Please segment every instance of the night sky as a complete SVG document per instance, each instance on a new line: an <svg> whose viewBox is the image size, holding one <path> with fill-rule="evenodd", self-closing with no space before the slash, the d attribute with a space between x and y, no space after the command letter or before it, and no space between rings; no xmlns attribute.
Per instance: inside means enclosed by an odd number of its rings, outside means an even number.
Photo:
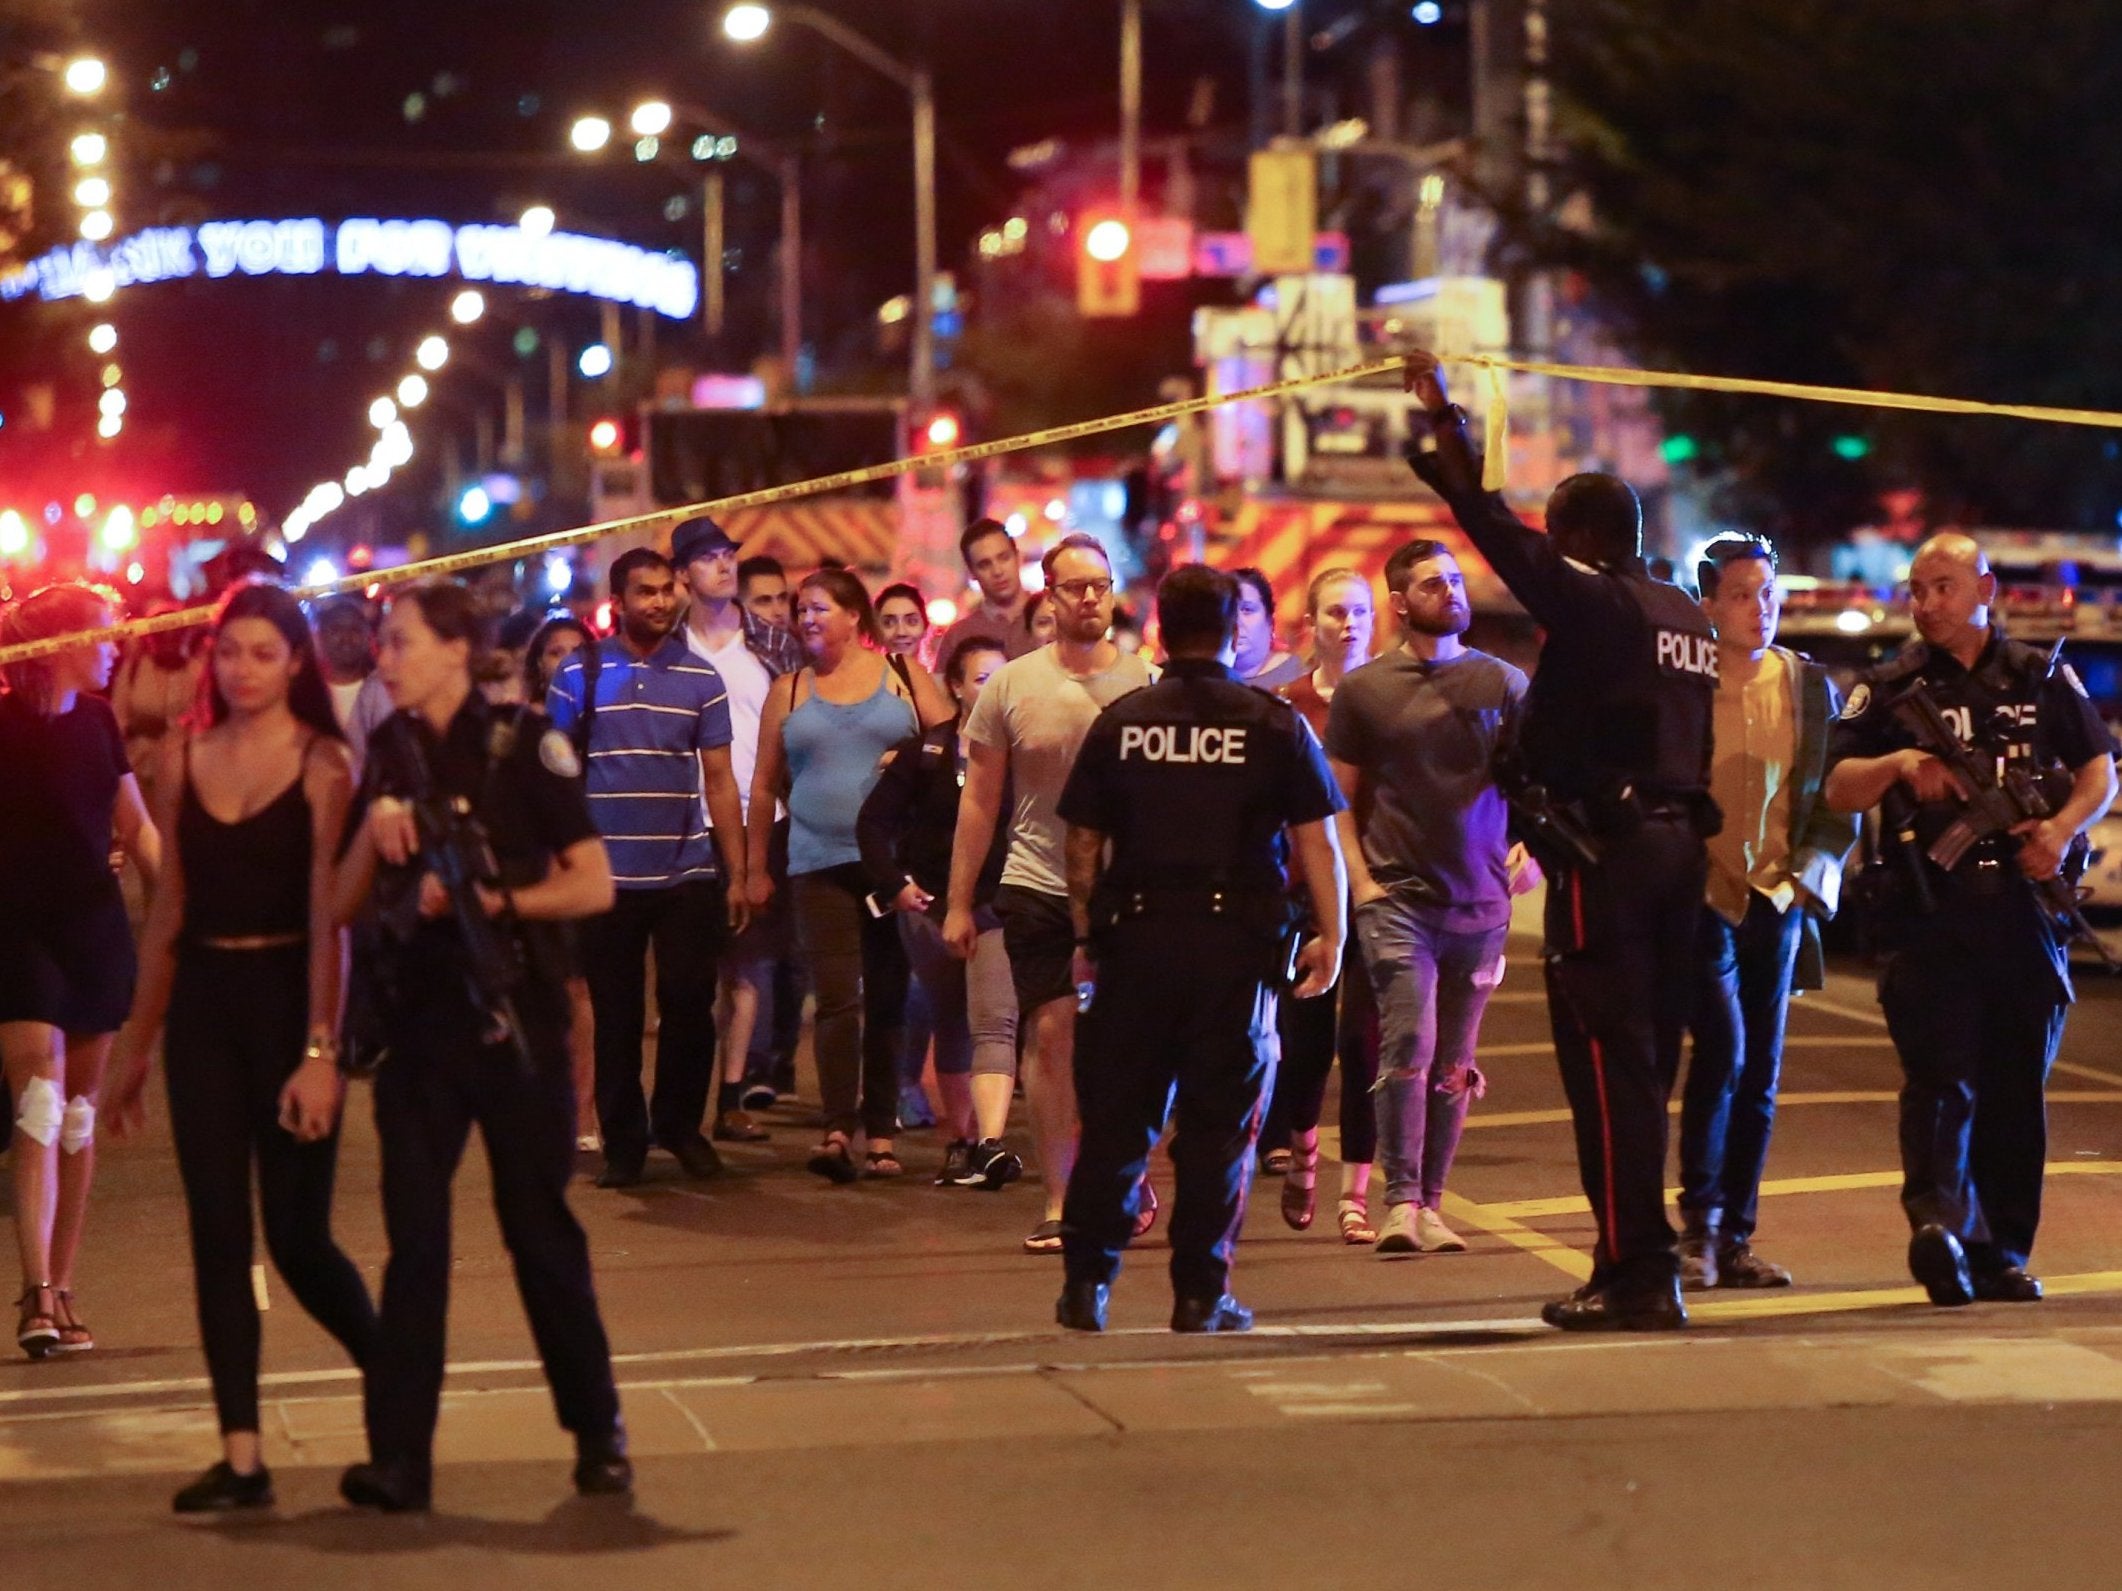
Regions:
<svg viewBox="0 0 2122 1591"><path fill-rule="evenodd" d="M597 110L619 122L640 97L695 103L808 152L807 328L827 363L862 358L875 305L911 284L910 124L904 92L808 34L785 25L750 53L724 42L712 0L86 0L77 7L84 39L113 61L125 110L117 129L119 229L233 217L379 215L512 222L529 203L552 203L563 225L698 256L697 173L683 159L639 166L619 141L597 160L567 149L575 116ZM245 489L281 513L315 480L339 475L367 451L366 404L405 371L418 336L442 328L455 282L326 277L196 282L132 289L115 302L131 408L114 460L146 489ZM904 58L927 57L938 76L943 266L963 266L976 233L1006 217L1022 185L1005 161L1010 148L1042 139L1110 138L1117 123L1117 0L828 0L822 5ZM1247 40L1261 18L1249 0L1149 0L1146 104L1150 132L1182 126L1201 78L1214 81L1213 122L1239 129L1245 118ZM732 363L772 340L770 252L779 219L771 178L731 165ZM392 491L431 490L445 424L470 437L469 405L494 400L459 366L415 429L423 457ZM525 312L578 345L595 337L597 310L589 301L560 299ZM510 329L499 318L462 346L496 372L511 366ZM1312 0L1318 23L1370 0ZM667 348L683 352L689 333L664 327ZM665 204L683 198L684 216L666 220Z"/></svg>

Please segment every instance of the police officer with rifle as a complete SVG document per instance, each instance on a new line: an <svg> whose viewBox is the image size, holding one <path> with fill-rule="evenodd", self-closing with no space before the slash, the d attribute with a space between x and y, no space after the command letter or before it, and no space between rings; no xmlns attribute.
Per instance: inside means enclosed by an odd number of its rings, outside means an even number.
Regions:
<svg viewBox="0 0 2122 1591"><path fill-rule="evenodd" d="M1714 634L1698 606L1677 588L1651 579L1641 556L1641 508L1631 487L1611 474L1579 474L1561 482L1548 501L1544 536L1526 526L1482 482L1482 468L1433 354L1411 353L1404 377L1426 411L1433 452L1411 443L1408 463L1447 503L1476 548L1547 633L1505 790L1516 795L1521 837L1546 871L1546 978L1554 1043L1573 1118L1581 1174L1599 1231L1592 1276L1583 1288L1542 1308L1542 1319L1563 1330L1682 1328L1675 1233L1664 1208L1668 1107L1689 1010L1695 940L1707 869L1704 840L1719 824L1708 790L1717 655Z"/></svg>
<svg viewBox="0 0 2122 1591"><path fill-rule="evenodd" d="M2117 794L2112 739L2073 671L2055 656L2006 638L1991 620L1997 582L1975 540L1948 532L1923 543L1911 565L1909 585L1918 638L1853 686L1834 730L1825 798L1839 812L1883 808L1882 854L1868 883L1874 942L1883 953L1878 995L1904 1071L1900 1123L1910 1270L1936 1304L2039 1300L2042 1286L2026 1269L2038 1225L2046 1146L2045 1085L2073 995L2066 952L2071 937L2090 936L2075 896L2088 830Z"/></svg>
<svg viewBox="0 0 2122 1591"><path fill-rule="evenodd" d="M398 710L374 735L334 890L341 921L370 910L377 920L381 1049L374 1090L390 1256L383 1281L377 1349L366 1368L365 1409L371 1459L344 1472L340 1490L353 1504L399 1512L429 1507L451 1264L451 1183L474 1122L487 1145L496 1209L562 1426L576 1437L575 1487L585 1495L626 1493L632 1476L585 1237L564 1198L573 1163L574 1101L566 1044L567 945L560 924L610 908L614 889L603 845L591 823L574 746L527 710L490 707L471 682L480 621L470 593L455 581L425 581L399 593L384 624L379 672Z"/></svg>
<svg viewBox="0 0 2122 1591"><path fill-rule="evenodd" d="M1336 983L1347 929L1347 879L1332 820L1345 804L1310 725L1284 700L1232 678L1239 586L1233 576L1195 564L1172 571L1157 592L1158 617L1169 660L1161 681L1113 701L1092 725L1061 797L1078 982L1091 990L1074 1053L1082 1138L1062 1217L1066 1280L1056 1318L1069 1329L1104 1330L1110 1288L1133 1230L1147 1161L1175 1099L1176 1198L1170 1229L1174 1332L1245 1331L1253 1315L1228 1292L1231 1267L1252 1174L1253 1150L1276 1069L1278 996L1317 997ZM1291 838L1319 929L1298 945L1285 873Z"/></svg>

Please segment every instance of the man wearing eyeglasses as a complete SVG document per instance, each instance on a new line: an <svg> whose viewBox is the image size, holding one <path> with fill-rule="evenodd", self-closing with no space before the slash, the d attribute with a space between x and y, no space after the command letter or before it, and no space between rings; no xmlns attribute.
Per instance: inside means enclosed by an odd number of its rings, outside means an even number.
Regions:
<svg viewBox="0 0 2122 1591"><path fill-rule="evenodd" d="M1078 1137L1073 1058L1076 1010L1073 970L1076 948L1065 868L1065 828L1057 803L1090 727L1104 707L1150 682L1147 665L1108 638L1114 608L1112 564L1097 538L1076 532L1060 539L1041 561L1046 586L1056 604L1057 640L1005 664L986 685L964 731L969 758L959 810L944 935L956 954L969 960L978 939L973 893L997 823L1009 823L1010 842L994 907L1002 922L1026 1045L1022 1078L1044 1181L1045 1217L1024 1243L1028 1253L1060 1253L1062 1208ZM985 1141L974 1151L973 1170L1009 1153L999 1141ZM987 1185L1000 1188L1007 1177L995 1174Z"/></svg>
<svg viewBox="0 0 2122 1591"><path fill-rule="evenodd" d="M1774 1117L1787 1009L1792 988L1817 989L1825 982L1818 924L1839 902L1843 860L1855 839L1854 819L1831 811L1823 797L1829 738L1840 700L1824 669L1774 644L1780 613L1774 548L1762 539L1731 533L1707 543L1696 570L1701 603L1716 632L1719 657L1710 787L1725 824L1708 842L1709 874L1701 925L1693 1040L1681 1115L1681 1277L1683 1289L1783 1287L1792 1283L1790 1270L1752 1252L1759 1192Z"/></svg>

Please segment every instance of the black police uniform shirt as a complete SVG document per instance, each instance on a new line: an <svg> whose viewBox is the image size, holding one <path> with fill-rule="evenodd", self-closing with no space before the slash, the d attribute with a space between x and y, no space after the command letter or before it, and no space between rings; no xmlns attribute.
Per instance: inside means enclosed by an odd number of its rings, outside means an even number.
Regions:
<svg viewBox="0 0 2122 1591"><path fill-rule="evenodd" d="M469 799L484 828L502 878L516 886L542 880L559 854L598 833L589 811L579 758L570 739L537 713L517 708L494 708L474 692L440 736L422 719L406 711L396 712L375 731L346 831L354 835L376 797L412 794L406 747L409 737L419 740L437 793ZM423 922L405 956L403 971L424 986L461 975L462 959L456 928L444 918ZM556 924L523 924L537 977L546 981L572 973L568 936ZM397 867L379 863L376 893L380 898L416 884L422 870L416 861Z"/></svg>
<svg viewBox="0 0 2122 1591"><path fill-rule="evenodd" d="M1439 426L1437 454L1408 453L1409 464L1447 503L1472 543L1547 634L1528 693L1520 743L1527 769L1562 798L1604 800L1633 789L1639 796L1708 802L1717 657L1714 631L1699 606L1678 587L1651 579L1640 557L1627 557L1602 570L1565 558L1549 536L1522 524L1498 494L1479 490L1480 467L1458 426Z"/></svg>
<svg viewBox="0 0 2122 1591"><path fill-rule="evenodd" d="M1287 886L1286 827L1324 821L1346 807L1317 739L1296 709L1280 697L1235 681L1226 666L1213 660L1173 659L1159 681L1119 699L1102 712L1089 731L1058 805L1065 822L1107 835L1113 844L1106 878L1113 888L1218 886L1242 891L1279 892Z"/></svg>
<svg viewBox="0 0 2122 1591"><path fill-rule="evenodd" d="M2115 750L2114 739L2067 661L2050 672L2045 651L2011 640L1995 627L1971 670L1950 653L1913 639L1892 658L1868 671L1853 685L1831 732L1829 768L1846 758L1876 758L1915 746L1915 736L1894 716L1893 703L1915 680L1922 679L1963 745L2032 771L2060 767L2072 771ZM1914 829L1918 844L1927 848L1956 819L1961 803L1951 800L1919 805ZM1983 861L2009 860L2018 842L1999 835L1976 846L1961 863L1962 871Z"/></svg>

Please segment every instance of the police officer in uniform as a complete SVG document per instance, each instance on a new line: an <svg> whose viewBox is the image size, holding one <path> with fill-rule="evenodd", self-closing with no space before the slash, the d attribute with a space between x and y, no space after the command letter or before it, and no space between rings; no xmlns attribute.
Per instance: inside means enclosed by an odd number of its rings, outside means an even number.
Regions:
<svg viewBox="0 0 2122 1591"><path fill-rule="evenodd" d="M1947 533L1923 543L1910 567L1911 603L1919 637L1852 687L1832 737L1825 799L1839 812L1881 807L1886 819L1872 905L1884 952L1878 995L1905 1074L1899 1110L1905 1211L1913 1230L1907 1263L1935 1304L2039 1300L2042 1286L2025 1270L2038 1226L2046 1141L2044 1088L2072 996L2065 935L2029 881L2054 877L2080 836L2109 807L2117 791L2112 739L2073 671L2004 636L1990 620L1997 585L1978 543ZM2048 819L1978 841L1948 873L1925 854L1960 813L1962 791L1946 765L1921 750L1895 711L1895 700L1922 681L1960 742L2001 769L2016 765L2039 779L2056 810Z"/></svg>
<svg viewBox="0 0 2122 1591"><path fill-rule="evenodd" d="M590 818L574 747L527 710L490 707L472 685L471 664L480 622L469 591L456 581L426 581L398 594L384 626L379 671L398 709L374 736L334 893L341 921L371 905L381 918L384 1053L374 1083L389 1256L382 1291L377 1349L366 1368L365 1408L371 1460L346 1470L340 1488L350 1503L397 1512L429 1506L432 1443L444 1370L452 1181L473 1123L479 1125L491 1166L495 1207L561 1423L577 1440L576 1488L586 1495L628 1492L632 1475L585 1236L564 1198L573 1162L574 1100L567 1046L566 949L558 924L609 909L614 891L604 847ZM471 943L437 874L442 861L433 826L417 821L413 804L460 803L491 844L497 880L477 887L477 901L515 949L508 999L496 1003L472 978ZM513 1032L495 1005L512 1006Z"/></svg>
<svg viewBox="0 0 2122 1591"><path fill-rule="evenodd" d="M1183 566L1164 579L1156 603L1169 662L1162 680L1114 701L1093 724L1061 798L1079 984L1095 982L1074 1058L1082 1140L1062 1215L1066 1278L1056 1317L1070 1329L1103 1330L1110 1287L1133 1228L1143 1174L1176 1092L1176 1197L1170 1232L1175 1332L1244 1331L1253 1317L1227 1290L1257 1135L1275 1070L1277 992L1292 974L1297 998L1316 996L1334 985L1346 934L1345 871L1331 820L1344 804L1315 736L1289 703L1232 678L1239 583L1205 566ZM1321 930L1291 958L1286 884L1289 830Z"/></svg>
<svg viewBox="0 0 2122 1591"><path fill-rule="evenodd" d="M1599 1227L1593 1274L1585 1287L1544 1307L1541 1318L1560 1329L1666 1329L1684 1326L1675 1239L1663 1197L1670 1100L1689 1008L1696 927L1708 869L1703 839L1718 826L1709 781L1716 666L1715 636L1700 608L1679 589L1650 579L1641 556L1641 507L1628 484L1608 474L1579 474L1560 483L1547 503L1545 536L1529 529L1481 485L1481 464L1466 438L1466 414L1450 401L1435 356L1410 355L1405 381L1426 409L1436 450L1409 449L1409 464L1446 501L1478 551L1548 633L1527 698L1519 745L1527 772L1590 831L1601 861L1534 844L1548 881L1545 928L1546 979L1555 1048L1573 1117L1582 1182Z"/></svg>

